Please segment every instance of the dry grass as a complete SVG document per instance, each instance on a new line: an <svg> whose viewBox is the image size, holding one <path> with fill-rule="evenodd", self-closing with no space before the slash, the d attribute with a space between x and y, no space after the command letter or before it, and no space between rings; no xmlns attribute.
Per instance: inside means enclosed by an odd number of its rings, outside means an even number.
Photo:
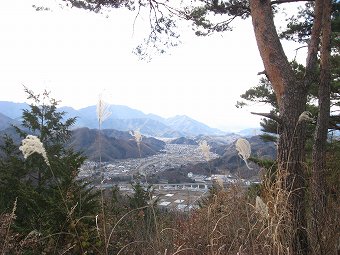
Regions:
<svg viewBox="0 0 340 255"><path fill-rule="evenodd" d="M323 219L318 225L320 230L321 230L319 234L320 236L319 238L311 235L310 240L316 249L312 251L312 255L316 255L321 253L313 252L317 250L324 254L340 254L340 214L339 201L332 198L330 198L327 202L325 217Z"/></svg>
<svg viewBox="0 0 340 255"><path fill-rule="evenodd" d="M0 239L1 255L8 254L15 248L15 237L11 230L11 226L12 222L15 218L15 214L13 213L9 213L11 214L4 214L0 215Z"/></svg>
<svg viewBox="0 0 340 255"><path fill-rule="evenodd" d="M90 254L110 254L181 255L197 255L201 254L212 255L271 255L292 254L292 237L295 230L290 219L290 212L287 201L291 194L281 189L286 177L281 174L275 182L268 180L264 181L260 194L261 199L266 212L256 206L255 194L249 194L248 190L238 185L233 186L226 189L220 189L210 196L208 202L202 207L188 214L178 213L156 214L150 205L132 210L127 209L119 214L115 213L107 213L106 224L111 233L103 233L103 219L99 219L99 235L103 238L107 235L107 243L103 242L100 248ZM328 248L324 254L334 254L337 248L339 235L340 210L335 200L328 205L328 215L325 219L323 235ZM4 233L8 236L6 246L2 245L3 254L20 254L23 246L17 242L14 234L7 231L10 221L15 218L9 214L2 216L0 235L3 239ZM52 254L79 254L71 247L59 247ZM38 239L36 235L32 235L36 244ZM19 251L15 253L9 252L10 249ZM45 243L47 251L49 244Z"/></svg>
<svg viewBox="0 0 340 255"><path fill-rule="evenodd" d="M127 206L116 211L110 211L107 197L105 197L106 207L106 220L99 214L97 223L98 231L98 239L102 240L97 249L93 249L89 254L122 254L161 255L260 255L287 255L292 254L293 237L295 232L288 202L291 193L283 189L287 176L283 173L276 173L275 178L271 176L265 177L259 193L255 194L250 194L248 189L237 184L226 189L218 189L213 192L203 207L189 213L169 213L163 214L155 212L154 208L150 205L132 210ZM19 238L11 231L10 227L15 215L13 210L12 214L3 214L0 218L0 237L4 242L0 242L2 254L24 254L26 247L31 250L38 245L40 250L44 250L49 254L82 254L76 251L74 246L56 247L54 243L49 243L50 237L42 237L34 231L25 238ZM324 254L336 254L340 233L340 210L336 198L328 200L327 213L323 223L322 238L324 249ZM310 236L311 246L316 245L317 240ZM127 201L117 201L125 206ZM256 199L257 194L260 198ZM106 227L106 233L103 223Z"/></svg>
<svg viewBox="0 0 340 255"><path fill-rule="evenodd" d="M277 181L272 183L269 179L264 182L261 193L263 204L267 211L266 213L256 208L255 198L254 193L251 197L245 188L237 185L231 187L225 190L219 190L211 196L207 204L203 207L194 212L187 218L177 218L177 225L169 230L173 242L173 246L167 248L167 254L207 254L211 255L226 254L278 254L291 254L293 230L288 204L288 200L290 193L282 190L282 184L285 180L286 176L279 174ZM179 252L179 248L184 250Z"/></svg>
<svg viewBox="0 0 340 255"><path fill-rule="evenodd" d="M247 196L245 189L239 186L234 186L227 190L221 190L211 197L209 204L193 213L189 218L178 222L177 231L173 231L175 243L172 252L178 247L190 249L181 254L249 254L289 254L289 224L282 221L284 214L288 213L285 207L287 198L282 192L278 192L276 196L268 197L267 202L270 212L265 218L262 213L258 213L255 207L255 201Z"/></svg>

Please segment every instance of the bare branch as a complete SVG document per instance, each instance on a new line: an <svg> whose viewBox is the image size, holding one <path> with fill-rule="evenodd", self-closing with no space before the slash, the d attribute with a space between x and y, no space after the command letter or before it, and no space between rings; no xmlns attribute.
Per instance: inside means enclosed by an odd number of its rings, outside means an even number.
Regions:
<svg viewBox="0 0 340 255"><path fill-rule="evenodd" d="M336 123L330 122L328 128L329 129L336 130L340 130L340 125L339 127Z"/></svg>
<svg viewBox="0 0 340 255"><path fill-rule="evenodd" d="M262 75L263 74L267 76L266 70L264 70L262 71L257 73L257 75Z"/></svg>
<svg viewBox="0 0 340 255"><path fill-rule="evenodd" d="M297 51L303 48L309 47L307 46L309 45L303 45L305 46L301 46L295 49L295 51Z"/></svg>
<svg viewBox="0 0 340 255"><path fill-rule="evenodd" d="M275 0L277 1L273 1L272 0L271 5L278 4L288 3L295 2L306 2L306 1L310 2L314 2L316 0Z"/></svg>
<svg viewBox="0 0 340 255"><path fill-rule="evenodd" d="M182 11L175 8L164 3L156 1L157 0L153 0L151 1L157 4L157 6L160 5L162 6L172 14L180 18L184 18L185 20L186 16Z"/></svg>
<svg viewBox="0 0 340 255"><path fill-rule="evenodd" d="M210 35L215 31L221 31L221 27L223 30L223 26L229 26L235 18L239 17L235 15L228 19L217 23L213 26L210 29L209 27L209 31L205 33L202 33L206 36Z"/></svg>
<svg viewBox="0 0 340 255"><path fill-rule="evenodd" d="M308 47L308 45L303 45L305 46L301 46L295 49L295 53L294 60L295 62L297 55L298 51L303 48Z"/></svg>
<svg viewBox="0 0 340 255"><path fill-rule="evenodd" d="M280 124L282 122L281 118L277 115L273 113L261 113L251 112L251 114L262 116L273 120Z"/></svg>
<svg viewBox="0 0 340 255"><path fill-rule="evenodd" d="M142 6L140 2L139 3L138 12L137 13L134 20L133 25L133 34L131 35L134 35L135 29L136 21L139 15L140 15L141 7Z"/></svg>

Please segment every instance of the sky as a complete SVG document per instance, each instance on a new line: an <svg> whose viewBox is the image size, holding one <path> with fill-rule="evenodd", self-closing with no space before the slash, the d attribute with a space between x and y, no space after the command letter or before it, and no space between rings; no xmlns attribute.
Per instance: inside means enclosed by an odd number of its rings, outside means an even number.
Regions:
<svg viewBox="0 0 340 255"><path fill-rule="evenodd" d="M234 31L216 34L206 37L196 37L190 28L190 23L180 22L181 43L161 55L154 54L149 62L141 60L131 51L148 36L148 26L147 15L142 14L138 17L134 26L135 13L124 9L113 10L109 13L101 14L92 13L74 8L62 8L55 4L61 0L6 0L0 10L0 84L2 88L0 95L0 101L26 102L26 96L23 90L23 84L39 94L45 89L50 90L54 98L61 100L61 106L70 106L77 109L97 103L99 95L103 94L106 101L111 104L128 106L132 108L166 117L178 115L186 115L212 127L227 131L234 131L259 126L260 117L250 114L251 111L268 112L267 106L254 104L243 109L237 109L235 105L241 94L258 83L259 77L257 73L264 69L255 41L250 19L235 22ZM290 60L295 56L295 50L299 45L285 41L283 45ZM31 6L50 1L50 11L37 11ZM304 56L302 52L298 52L298 59Z"/></svg>

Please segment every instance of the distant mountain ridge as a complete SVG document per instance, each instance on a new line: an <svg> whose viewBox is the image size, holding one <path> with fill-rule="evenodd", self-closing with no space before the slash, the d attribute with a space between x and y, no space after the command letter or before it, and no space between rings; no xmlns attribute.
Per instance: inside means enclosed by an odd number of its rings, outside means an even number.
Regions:
<svg viewBox="0 0 340 255"><path fill-rule="evenodd" d="M100 131L97 129L90 129L85 127L72 130L72 135L66 146L76 151L80 152L90 160L93 161L99 161L100 151L101 155L102 161L111 161L115 159L137 158L150 156L158 153L164 149L165 143L152 137L143 137L139 149L133 136L129 132L110 129L105 129ZM22 139L13 127L9 127L4 130L0 131L0 145L4 145L4 141L3 137L5 134L11 137L15 144L19 145ZM0 157L4 155L0 149ZM101 142L101 146L99 146L99 141ZM29 130L26 131L30 134Z"/></svg>
<svg viewBox="0 0 340 255"><path fill-rule="evenodd" d="M222 131L214 128L212 128L187 116L183 115L177 115L177 116L166 119L165 118L165 123L172 128L176 130L181 130L181 132L185 135L189 136L193 134L196 136L205 134L208 135L222 135L226 133Z"/></svg>
<svg viewBox="0 0 340 255"><path fill-rule="evenodd" d="M143 134L148 136L174 138L184 136L189 136L193 137L199 135L224 135L223 131L210 127L187 116L183 115L179 115L169 118L163 118L154 114L146 114L141 111L122 105L111 105L110 108L111 114L108 119L103 122L102 128L107 129L116 129L121 131L138 130ZM91 129L98 128L98 124L96 112L96 106L90 106L77 110L71 107L62 107L58 109L67 113L65 118L77 117L75 128L87 127ZM2 124L6 127L6 117L16 120L20 120L23 109L28 109L28 104L24 103L17 103L4 101L0 101L0 112L5 116L0 124Z"/></svg>
<svg viewBox="0 0 340 255"><path fill-rule="evenodd" d="M17 121L1 113L0 114L0 130L4 130L8 128L13 124L17 124Z"/></svg>
<svg viewBox="0 0 340 255"><path fill-rule="evenodd" d="M87 156L89 160L98 161L100 153L98 144L101 139L101 157L103 161L111 161L115 159L137 158L150 156L159 153L163 148L164 150L165 143L152 137L143 137L139 149L133 137L127 132L119 131L110 129L106 129L100 131L97 129L81 128L73 130L71 139L67 145L77 151L81 151Z"/></svg>
<svg viewBox="0 0 340 255"><path fill-rule="evenodd" d="M12 119L20 119L22 115L22 110L24 109L28 109L29 107L30 106L26 103L18 103L6 101L0 101L0 113L1 113Z"/></svg>

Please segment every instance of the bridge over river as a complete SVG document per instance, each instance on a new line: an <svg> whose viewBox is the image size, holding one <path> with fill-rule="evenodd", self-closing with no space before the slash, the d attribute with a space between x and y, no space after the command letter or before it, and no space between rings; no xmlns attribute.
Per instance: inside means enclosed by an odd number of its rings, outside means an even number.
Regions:
<svg viewBox="0 0 340 255"><path fill-rule="evenodd" d="M208 191L211 186L212 188L212 183L210 182L211 183L206 182L208 183L185 183L165 184L151 184L154 188L155 190L159 190L159 191L163 190L165 191L169 190L178 191L184 190L189 191L199 191L204 192ZM121 191L125 191L132 190L132 185L130 184L118 184L117 186ZM115 186L115 184L102 184L102 187L105 189ZM95 187L100 188L100 184ZM145 188L148 184L144 184Z"/></svg>
<svg viewBox="0 0 340 255"><path fill-rule="evenodd" d="M153 186L155 189L162 190L182 190L199 191L206 192L212 185L212 183L180 183L176 184L153 184Z"/></svg>

